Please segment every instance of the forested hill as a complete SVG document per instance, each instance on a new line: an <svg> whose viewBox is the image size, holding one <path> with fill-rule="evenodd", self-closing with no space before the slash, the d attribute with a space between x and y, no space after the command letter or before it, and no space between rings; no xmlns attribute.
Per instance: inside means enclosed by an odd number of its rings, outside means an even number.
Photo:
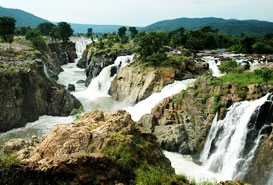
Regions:
<svg viewBox="0 0 273 185"><path fill-rule="evenodd" d="M17 27L21 27L25 26L27 27L29 26L34 28L35 27L39 24L45 22L50 22L46 20L38 17L32 14L18 9L14 9L6 8L0 6L0 17L3 16L5 16L14 17L16 21L16 25Z"/></svg>
<svg viewBox="0 0 273 185"><path fill-rule="evenodd" d="M268 33L272 33L273 31L273 23L271 22L255 20L246 20L226 19L210 17L209 17L207 18L179 18L171 20L163 20L147 26L143 28L143 30L148 31L168 31L180 28L180 27L184 27L185 29L190 30L198 29L204 26L210 26L214 29L218 29L220 34L221 33L232 35L239 35L243 33L243 34L250 35L262 35Z"/></svg>

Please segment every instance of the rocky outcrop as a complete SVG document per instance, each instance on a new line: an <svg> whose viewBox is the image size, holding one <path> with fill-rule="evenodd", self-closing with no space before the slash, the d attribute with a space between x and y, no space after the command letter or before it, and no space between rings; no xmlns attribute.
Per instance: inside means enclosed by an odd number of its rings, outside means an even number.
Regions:
<svg viewBox="0 0 273 185"><path fill-rule="evenodd" d="M81 107L81 103L64 88L49 79L44 72L44 66L42 63L33 61L10 61L0 63L0 78L1 82L0 87L0 103L1 107L0 112L0 132L6 131L15 128L24 126L28 122L37 120L40 115L66 116L69 115L72 109Z"/></svg>
<svg viewBox="0 0 273 185"><path fill-rule="evenodd" d="M200 63L191 62L187 62L181 65L179 69L173 68L164 68L156 69L149 67L144 68L143 66L134 65L127 66L119 71L119 72L115 78L112 82L109 90L109 94L115 99L119 101L125 101L133 104L138 102L149 97L153 93L158 92L165 86L174 82L174 80L182 80L192 78L196 75L204 73L208 68L208 64L202 62Z"/></svg>
<svg viewBox="0 0 273 185"><path fill-rule="evenodd" d="M213 107L214 97L210 98L205 101L201 98L197 98L193 93L189 93L184 95L183 99L176 103L177 96L168 97L161 102L154 108L152 109L152 113L149 115L144 115L139 122L140 125L146 127L147 129L152 128L154 129L150 130L157 136L158 142L163 149L184 154L196 154L200 149L206 137L206 134L214 117Z"/></svg>
<svg viewBox="0 0 273 185"><path fill-rule="evenodd" d="M26 181L29 176L32 182L46 184L110 184L137 184L142 173L147 173L145 177L149 178L148 171L159 170L163 173L154 174L153 178L161 178L161 175L169 175L175 173L169 161L160 150L156 142L156 137L152 134L145 131L135 125L131 118L130 114L125 111L117 111L112 114L95 110L86 114L78 120L70 124L57 125L46 135L38 143L34 142L34 146L30 144L24 148L18 147L18 143L25 143L21 141L9 142L4 145L4 152L11 152L17 149L16 154L19 160L13 171L8 174L9 170L3 175L0 170L1 179L13 177L12 182L20 179L21 183ZM18 174L15 178L13 174ZM13 142L15 147L11 146ZM22 171L22 174L16 172Z"/></svg>
<svg viewBox="0 0 273 185"><path fill-rule="evenodd" d="M71 42L66 42L68 43L49 43L48 45L51 56L52 57L54 61L58 62L59 67L60 66L68 63L72 63L75 61L73 60L77 58L77 55L75 47L75 43Z"/></svg>
<svg viewBox="0 0 273 185"><path fill-rule="evenodd" d="M253 100L262 97L267 93L273 91L273 85L268 84L266 85L253 84L246 87L246 94L242 93L242 89L234 83L227 83L220 86L209 85L206 83L209 79L205 76L198 78L192 90L166 98L155 107L153 109L151 114L143 116L139 122L140 125L145 127L153 132L157 137L159 142L163 149L184 154L197 154L201 152L207 135L209 131L212 121L215 115L217 109L219 113L218 119L222 119L225 115L227 108L235 102L246 100Z"/></svg>
<svg viewBox="0 0 273 185"><path fill-rule="evenodd" d="M45 54L41 56L43 57L39 57L41 61L45 65L47 73L49 78L56 81L58 80L58 74L64 70L60 67L63 65L69 63L73 63L74 61L77 57L75 45L75 43L69 42L65 43L48 43L48 51L44 53Z"/></svg>

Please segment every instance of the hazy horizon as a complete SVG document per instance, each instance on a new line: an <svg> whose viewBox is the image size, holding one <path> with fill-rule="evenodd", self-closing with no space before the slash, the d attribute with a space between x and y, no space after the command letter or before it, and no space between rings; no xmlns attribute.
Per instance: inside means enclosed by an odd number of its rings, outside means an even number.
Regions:
<svg viewBox="0 0 273 185"><path fill-rule="evenodd" d="M164 0L126 0L117 0L108 2L107 0L83 0L79 1L69 0L49 0L45 1L39 0L24 0L24 4L21 0L1 0L0 6L7 8L11 8L23 10L36 16L53 22L58 22L63 21L71 23L102 25L118 25L139 26L143 27L159 21L180 18L184 17L189 18L195 18L214 17L228 19L248 20L251 19L273 22L273 4L272 0L223 0L220 2L216 0Z"/></svg>

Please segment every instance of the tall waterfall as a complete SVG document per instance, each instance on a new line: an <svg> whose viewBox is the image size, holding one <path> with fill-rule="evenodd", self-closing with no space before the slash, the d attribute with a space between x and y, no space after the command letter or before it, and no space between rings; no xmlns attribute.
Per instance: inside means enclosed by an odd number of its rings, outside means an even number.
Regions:
<svg viewBox="0 0 273 185"><path fill-rule="evenodd" d="M263 132L263 129L267 127L272 120L272 104L271 95L267 94L267 95L254 101L244 101L233 104L228 110L225 119L217 121L215 119L212 125L202 153L200 159L206 169L217 174L218 180L239 179L243 180L251 163ZM270 113L269 114L265 113L265 106Z"/></svg>

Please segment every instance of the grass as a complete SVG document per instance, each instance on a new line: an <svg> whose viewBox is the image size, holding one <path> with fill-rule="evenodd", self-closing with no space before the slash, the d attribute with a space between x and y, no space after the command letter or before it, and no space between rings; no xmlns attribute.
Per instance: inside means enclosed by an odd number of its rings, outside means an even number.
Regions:
<svg viewBox="0 0 273 185"><path fill-rule="evenodd" d="M269 71L265 70L258 70L250 72L246 71L242 73L229 73L225 75L218 78L213 78L209 83L208 81L208 85L214 85L218 86L228 82L237 83L241 85L239 86L246 86L250 84L260 84L273 83L273 74L272 72L268 74L270 76L266 77L264 75Z"/></svg>

